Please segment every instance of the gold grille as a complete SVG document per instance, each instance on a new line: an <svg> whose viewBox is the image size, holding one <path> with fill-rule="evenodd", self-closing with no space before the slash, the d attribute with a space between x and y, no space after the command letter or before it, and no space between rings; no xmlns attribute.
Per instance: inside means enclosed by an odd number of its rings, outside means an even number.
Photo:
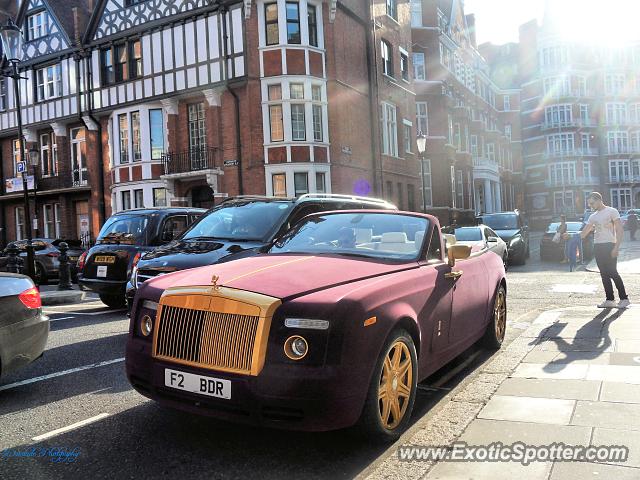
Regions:
<svg viewBox="0 0 640 480"><path fill-rule="evenodd" d="M279 300L252 293L222 288L217 289L192 287L188 289L168 290L161 299L155 327L154 344L154 357L182 364L216 370L244 374L257 375L263 367L266 350L266 345L273 311L280 304Z"/></svg>

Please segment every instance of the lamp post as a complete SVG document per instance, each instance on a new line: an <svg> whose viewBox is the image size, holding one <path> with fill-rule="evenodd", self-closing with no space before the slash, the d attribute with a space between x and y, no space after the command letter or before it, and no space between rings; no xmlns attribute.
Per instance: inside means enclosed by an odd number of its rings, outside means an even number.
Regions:
<svg viewBox="0 0 640 480"><path fill-rule="evenodd" d="M38 230L37 223L38 216L37 197L37 168L39 164L40 158L40 154L39 149L32 145L32 147L28 150L27 155L29 161L29 165L33 167L33 172L34 184L33 189L34 211L34 220L36 225L35 230Z"/></svg>
<svg viewBox="0 0 640 480"><path fill-rule="evenodd" d="M421 167L420 169L421 175L422 193L423 213L426 213L426 205L424 177L424 154L426 150L426 135L419 131L417 138L417 148L420 155L420 163Z"/></svg>
<svg viewBox="0 0 640 480"><path fill-rule="evenodd" d="M22 33L12 20L8 19L6 24L0 27L0 41L1 39L4 54L10 67L8 72L3 72L3 76L13 79L14 87L14 100L16 111L19 140L19 145L20 159L25 167L22 173L24 206L24 221L27 239L27 273L32 279L35 275L34 260L34 254L32 242L32 228L29 204L27 170L27 166L22 121L19 80L22 79L18 71L18 65L21 61L23 56L23 38Z"/></svg>

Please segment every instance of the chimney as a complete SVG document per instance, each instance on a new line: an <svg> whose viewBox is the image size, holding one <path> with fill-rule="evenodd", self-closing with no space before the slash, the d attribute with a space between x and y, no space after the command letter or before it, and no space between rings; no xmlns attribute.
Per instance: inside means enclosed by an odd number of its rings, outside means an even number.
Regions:
<svg viewBox="0 0 640 480"><path fill-rule="evenodd" d="M465 15L467 25L469 33L469 35L472 47L477 48L476 33L476 25L475 14L469 14Z"/></svg>
<svg viewBox="0 0 640 480"><path fill-rule="evenodd" d="M73 7L72 10L73 15L74 35L74 42L76 45L80 45L80 40L79 19L79 14L78 7Z"/></svg>

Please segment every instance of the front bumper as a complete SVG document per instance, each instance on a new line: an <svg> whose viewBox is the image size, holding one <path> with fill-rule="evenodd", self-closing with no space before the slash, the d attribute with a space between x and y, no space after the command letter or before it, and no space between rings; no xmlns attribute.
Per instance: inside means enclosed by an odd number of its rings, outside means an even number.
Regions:
<svg viewBox="0 0 640 480"><path fill-rule="evenodd" d="M512 244L509 241L507 244L509 258L513 258L525 255L526 253L526 245L524 241L519 241Z"/></svg>
<svg viewBox="0 0 640 480"><path fill-rule="evenodd" d="M43 354L49 334L49 318L41 313L34 317L12 324L0 329L0 355L2 361L0 375L4 376L9 373L32 362L38 358Z"/></svg>
<svg viewBox="0 0 640 480"><path fill-rule="evenodd" d="M80 276L78 278L78 284L82 290L87 290L104 295L123 295L125 292L126 281L114 280L91 279Z"/></svg>
<svg viewBox="0 0 640 480"><path fill-rule="evenodd" d="M346 392L338 386L344 382L337 367L316 367L297 365L266 365L258 376L238 375L181 365L151 358L151 343L130 336L126 349L126 372L130 383L139 393L164 405L189 412L241 423L294 430L315 431L333 430L352 426L358 419L362 409L366 392ZM166 368L232 381L231 400L226 400L173 389L164 385L164 372Z"/></svg>

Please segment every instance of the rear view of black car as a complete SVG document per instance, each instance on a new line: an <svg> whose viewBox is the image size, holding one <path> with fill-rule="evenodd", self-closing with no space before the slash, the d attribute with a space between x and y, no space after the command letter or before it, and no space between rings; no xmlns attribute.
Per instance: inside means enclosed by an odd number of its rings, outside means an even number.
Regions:
<svg viewBox="0 0 640 480"><path fill-rule="evenodd" d="M559 222L552 222L547 228L540 242L540 257L542 261L561 261L565 256L565 250L566 240L561 238L556 243L552 240L558 231L560 224ZM584 257L580 261L590 260L593 256L593 234L589 234L586 238L582 240L582 246L581 253ZM570 235L579 235L584 227L583 222L566 222L567 228L566 232Z"/></svg>
<svg viewBox="0 0 640 480"><path fill-rule="evenodd" d="M385 201L372 198L329 194L306 194L297 199L255 196L231 198L209 211L177 240L142 255L133 269L127 291L128 307L132 308L132 302L139 284L155 276L175 271L223 262L246 255L253 255L302 218L310 214L324 211L352 209L396 209L395 206Z"/></svg>
<svg viewBox="0 0 640 480"><path fill-rule="evenodd" d="M485 224L498 234L503 241L507 244L509 263L520 265L525 264L530 255L529 234L529 230L523 217L519 211L514 211L510 212L505 212L489 214L485 214L477 218L480 223Z"/></svg>
<svg viewBox="0 0 640 480"><path fill-rule="evenodd" d="M195 221L206 210L193 208L155 208L129 210L118 213L109 218L102 228L95 245L78 259L78 281L82 289L89 290L98 293L103 303L113 308L122 308L125 304L125 290L132 266L142 253L172 241Z"/></svg>
<svg viewBox="0 0 640 480"><path fill-rule="evenodd" d="M42 314L41 298L39 292L30 278L24 275L9 273L0 273L0 377L4 377L11 372L32 362L41 356L45 348L49 332L49 318Z"/></svg>

